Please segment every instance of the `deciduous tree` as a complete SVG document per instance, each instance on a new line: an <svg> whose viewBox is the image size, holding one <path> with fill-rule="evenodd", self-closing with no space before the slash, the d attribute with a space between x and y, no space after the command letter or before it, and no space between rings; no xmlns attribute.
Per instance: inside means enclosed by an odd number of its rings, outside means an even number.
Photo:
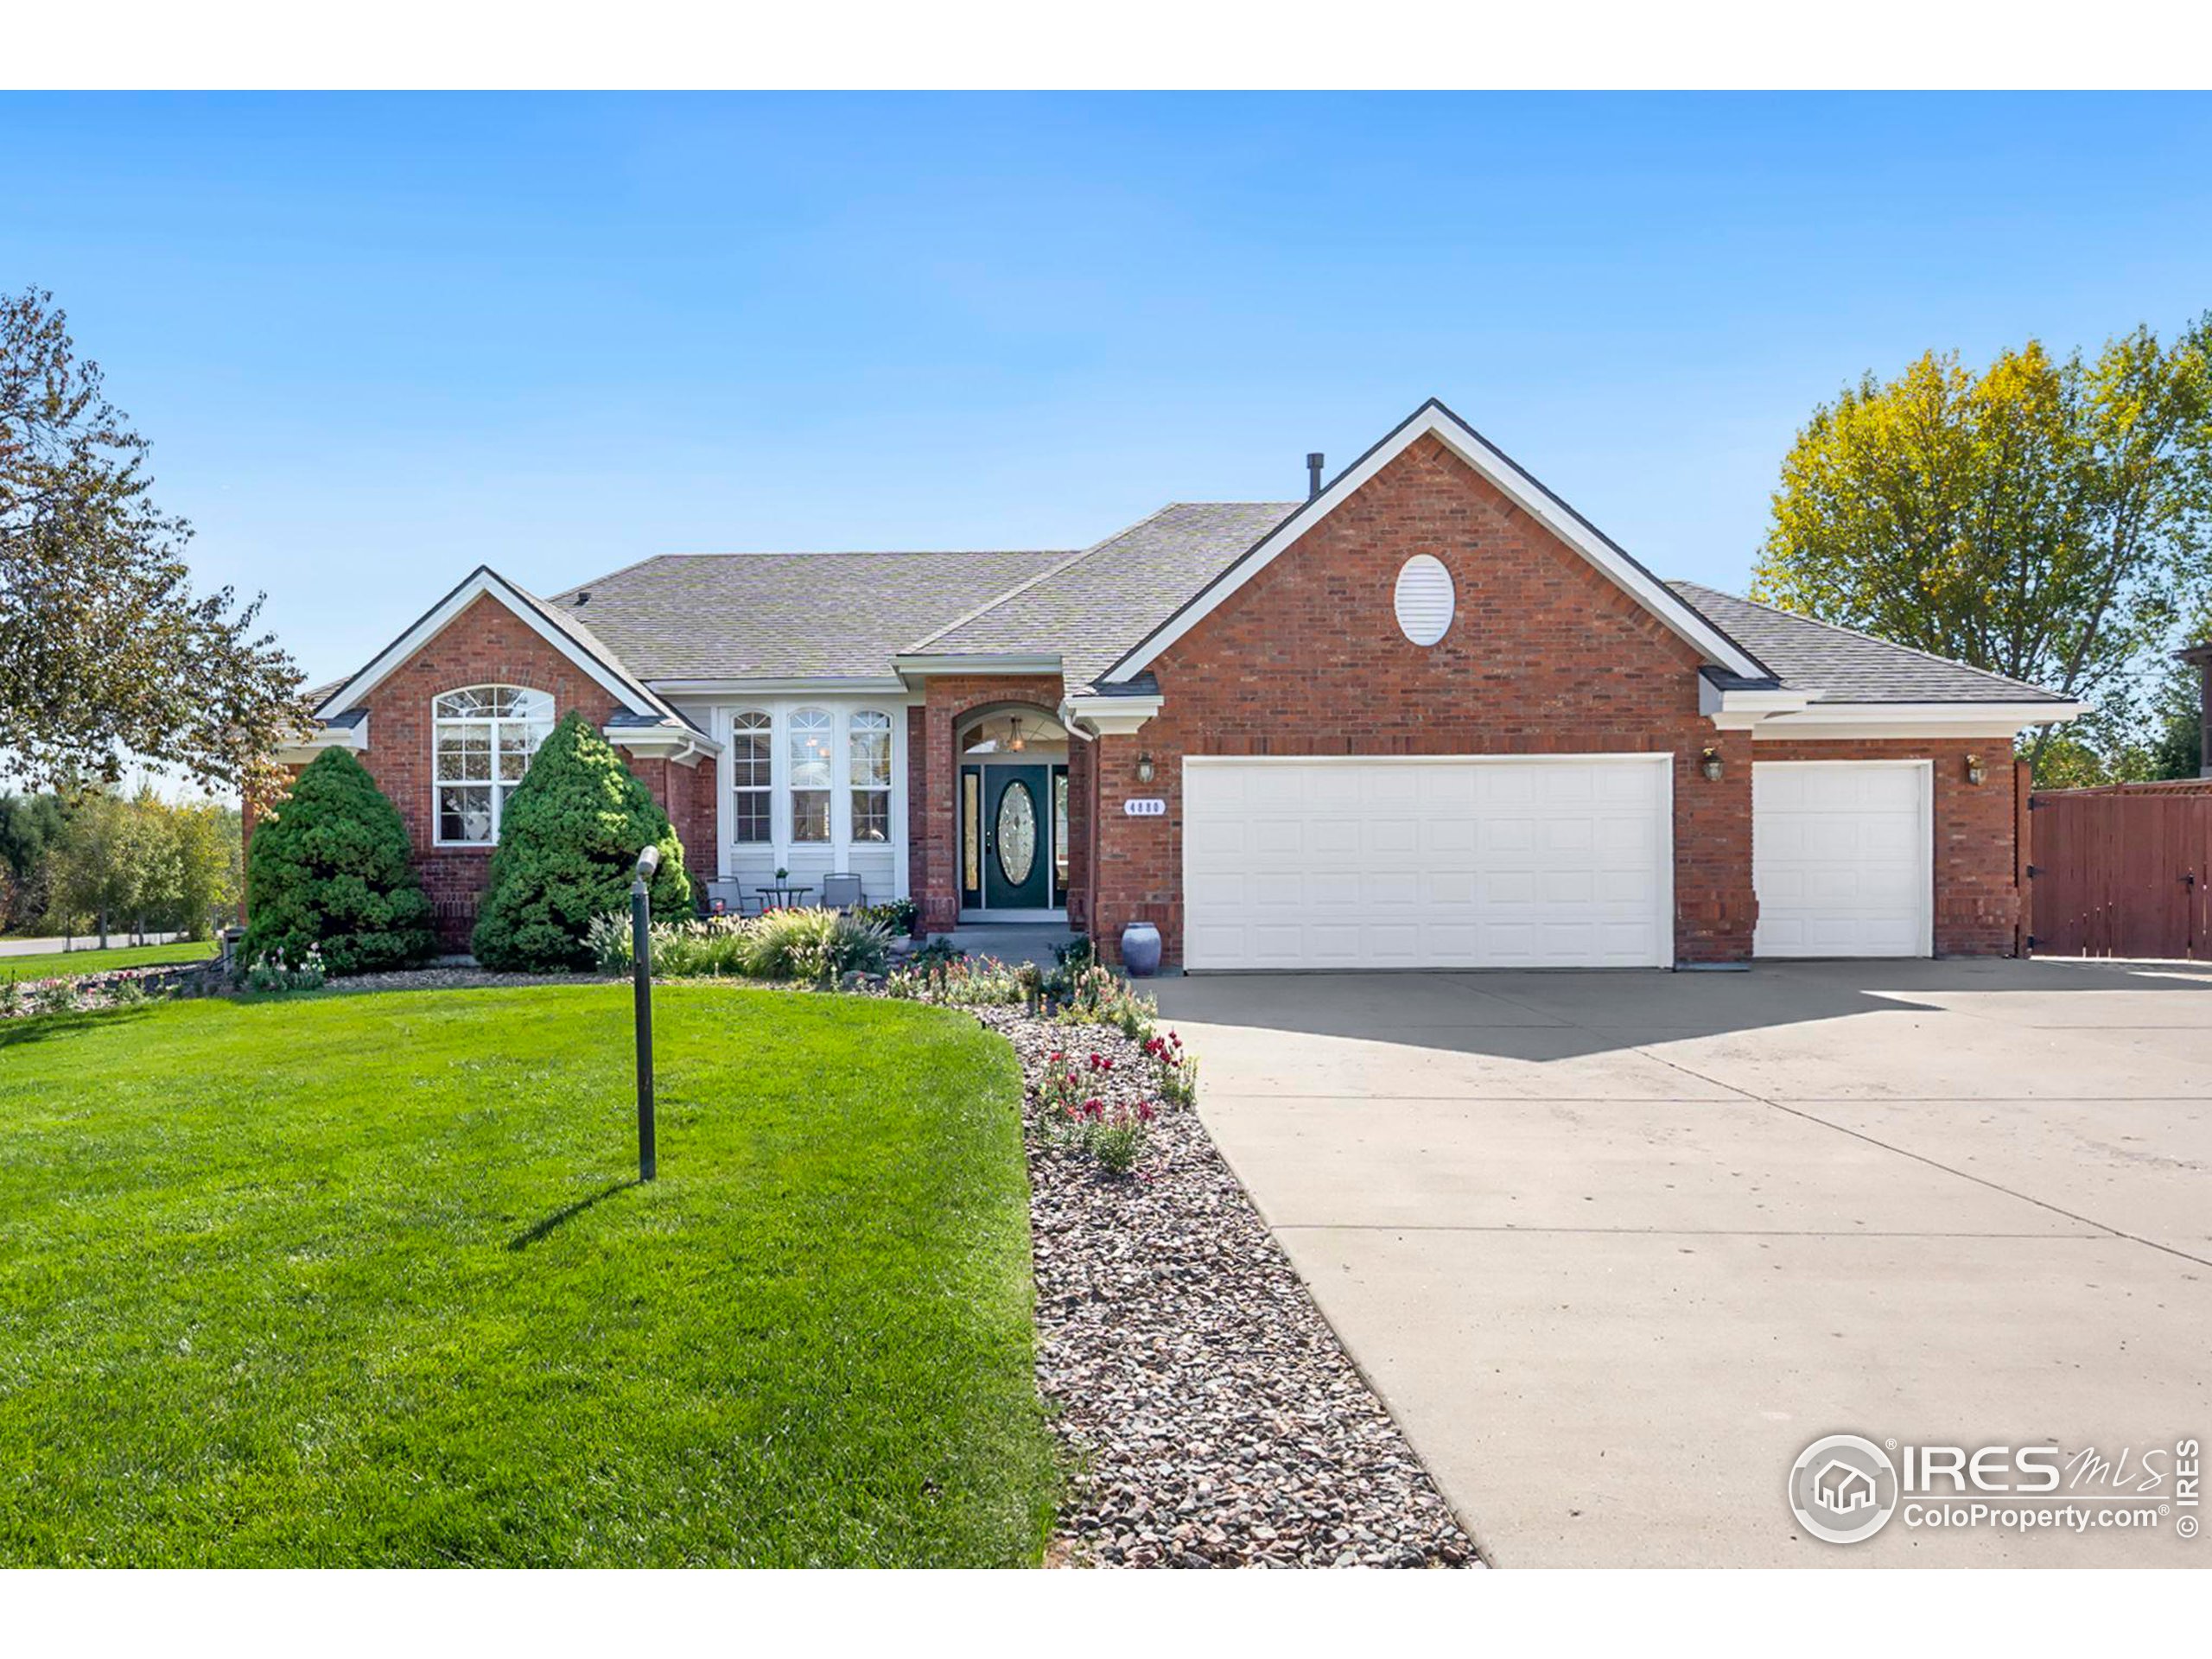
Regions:
<svg viewBox="0 0 2212 1659"><path fill-rule="evenodd" d="M190 526L152 504L147 444L105 397L99 365L80 357L50 294L35 289L0 300L0 771L39 785L118 780L130 754L180 769L213 788L262 782L269 753L302 721L298 670L257 622L260 601L240 606L229 588L195 595L184 558Z"/></svg>
<svg viewBox="0 0 2212 1659"><path fill-rule="evenodd" d="M2212 594L2212 314L2164 345L2145 327L2108 342L2094 359L2054 359L2037 341L2003 353L1977 375L1952 355L1925 354L1893 381L1867 378L1815 412L1786 456L1754 594L1781 606L2104 705L2103 721L2082 736L2109 748L2143 741L2140 721L2181 620Z"/></svg>

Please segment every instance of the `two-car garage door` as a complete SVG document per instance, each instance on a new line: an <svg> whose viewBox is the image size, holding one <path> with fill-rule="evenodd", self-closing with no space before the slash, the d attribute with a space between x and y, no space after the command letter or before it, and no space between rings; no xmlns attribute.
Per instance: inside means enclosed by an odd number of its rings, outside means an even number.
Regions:
<svg viewBox="0 0 2212 1659"><path fill-rule="evenodd" d="M1186 757L1184 766L1185 964L1192 969L1311 969L1508 966L1666 966L1673 961L1670 754L1418 759L1274 760Z"/></svg>

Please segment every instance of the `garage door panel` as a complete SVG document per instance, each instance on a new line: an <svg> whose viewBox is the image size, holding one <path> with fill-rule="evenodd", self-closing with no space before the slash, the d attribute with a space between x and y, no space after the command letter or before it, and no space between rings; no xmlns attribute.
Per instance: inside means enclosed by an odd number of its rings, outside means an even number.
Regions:
<svg viewBox="0 0 2212 1659"><path fill-rule="evenodd" d="M1672 919L1664 912L1671 882L1671 756L1415 761L1232 761L1193 758L1185 771L1186 963L1193 968L1662 965L1672 960Z"/></svg>
<svg viewBox="0 0 2212 1659"><path fill-rule="evenodd" d="M1930 875L1929 773L1924 763L1822 762L1755 762L1753 768L1753 870L1759 909L1753 953L1766 957L1908 957L1929 955Z"/></svg>

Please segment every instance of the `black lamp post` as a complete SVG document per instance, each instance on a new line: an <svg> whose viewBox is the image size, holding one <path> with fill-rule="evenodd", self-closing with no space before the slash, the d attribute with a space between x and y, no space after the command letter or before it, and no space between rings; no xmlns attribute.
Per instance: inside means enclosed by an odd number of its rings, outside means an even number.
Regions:
<svg viewBox="0 0 2212 1659"><path fill-rule="evenodd" d="M657 1176L653 1095L653 1065L652 1030L650 908L647 882L657 872L661 857L656 846L648 845L639 854L631 888L633 959L637 1099L639 1180L651 1181Z"/></svg>

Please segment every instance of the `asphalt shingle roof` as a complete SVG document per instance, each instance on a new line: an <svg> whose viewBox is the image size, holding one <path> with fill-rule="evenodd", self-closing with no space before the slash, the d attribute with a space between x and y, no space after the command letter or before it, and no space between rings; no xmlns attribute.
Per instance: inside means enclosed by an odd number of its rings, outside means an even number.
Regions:
<svg viewBox="0 0 2212 1659"><path fill-rule="evenodd" d="M1815 702L2066 702L2058 693L1694 583L1676 581L1667 585L1776 672L1784 688L1815 691Z"/></svg>
<svg viewBox="0 0 2212 1659"><path fill-rule="evenodd" d="M512 588L583 649L633 681L887 678L900 654L1059 653L1070 692L1089 686L1296 510L1298 502L1176 503L1083 550L663 555L582 584L550 601ZM1784 687L1813 691L1821 702L2063 702L2058 694L1696 584L1675 581L1670 589L1771 670Z"/></svg>
<svg viewBox="0 0 2212 1659"><path fill-rule="evenodd" d="M915 648L934 653L1056 650L1062 653L1064 677L1071 690L1090 683L1182 607L1236 559L1267 536L1300 504L1294 502L1173 503L1131 527L1069 558L942 632L915 642Z"/></svg>
<svg viewBox="0 0 2212 1659"><path fill-rule="evenodd" d="M662 556L581 584L550 601L549 609L569 619L589 618L588 629L632 676L649 681L755 678L883 678L892 674L892 658L912 642L1070 557L1063 551L766 553Z"/></svg>

